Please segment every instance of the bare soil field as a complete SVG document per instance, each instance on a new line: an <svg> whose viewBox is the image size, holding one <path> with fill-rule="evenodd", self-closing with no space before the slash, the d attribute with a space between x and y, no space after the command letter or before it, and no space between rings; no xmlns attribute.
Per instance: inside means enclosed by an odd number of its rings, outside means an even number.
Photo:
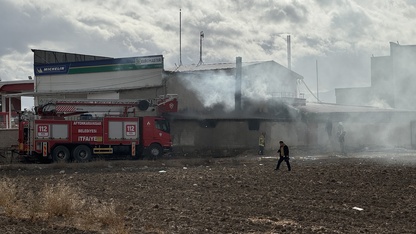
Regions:
<svg viewBox="0 0 416 234"><path fill-rule="evenodd" d="M360 152L344 156L315 154L311 156L306 153L300 154L293 151L291 161L293 171L288 172L284 162L279 171L274 171L277 160L274 155L262 157L247 152L234 157L220 158L210 157L198 158L190 156L149 161L110 160L81 164L0 164L0 233L416 233L416 151L392 150L381 152Z"/></svg>

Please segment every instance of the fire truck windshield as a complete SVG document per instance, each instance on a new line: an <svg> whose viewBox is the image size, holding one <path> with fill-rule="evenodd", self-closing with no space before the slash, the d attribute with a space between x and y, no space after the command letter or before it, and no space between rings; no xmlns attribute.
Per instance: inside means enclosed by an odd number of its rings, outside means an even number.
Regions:
<svg viewBox="0 0 416 234"><path fill-rule="evenodd" d="M170 133L170 126L168 121L163 119L157 119L156 118L155 123L156 128L167 133Z"/></svg>

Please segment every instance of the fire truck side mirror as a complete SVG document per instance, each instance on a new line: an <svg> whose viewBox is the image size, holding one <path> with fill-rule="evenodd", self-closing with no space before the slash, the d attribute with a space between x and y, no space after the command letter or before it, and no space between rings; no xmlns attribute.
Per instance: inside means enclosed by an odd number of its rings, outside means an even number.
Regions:
<svg viewBox="0 0 416 234"><path fill-rule="evenodd" d="M138 105L138 109L142 111L145 111L149 108L150 104L147 100L142 100L140 101L139 101Z"/></svg>

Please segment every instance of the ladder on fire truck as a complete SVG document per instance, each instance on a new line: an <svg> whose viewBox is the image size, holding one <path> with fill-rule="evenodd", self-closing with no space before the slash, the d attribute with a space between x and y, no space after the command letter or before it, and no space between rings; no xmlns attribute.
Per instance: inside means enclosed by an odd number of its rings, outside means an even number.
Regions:
<svg viewBox="0 0 416 234"><path fill-rule="evenodd" d="M177 94L168 94L166 95L162 95L157 98L151 99L140 99L136 100L132 99L72 99L48 100L35 108L36 114L40 116L50 116L63 117L82 114L95 112L106 113L117 113L122 116L126 116L131 113L135 113L137 111L154 111L158 113L177 112Z"/></svg>

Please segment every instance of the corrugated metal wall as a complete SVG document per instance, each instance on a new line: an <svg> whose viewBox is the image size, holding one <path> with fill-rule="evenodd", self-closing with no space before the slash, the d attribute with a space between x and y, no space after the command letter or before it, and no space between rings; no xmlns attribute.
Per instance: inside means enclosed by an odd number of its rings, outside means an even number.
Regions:
<svg viewBox="0 0 416 234"><path fill-rule="evenodd" d="M146 69L144 70L121 71L117 72L108 72L92 73L68 75L60 75L40 76L36 77L37 87L37 92L48 92L71 91L89 91L100 90L129 89L136 87L138 88L147 87L158 86L162 85L162 69Z"/></svg>

